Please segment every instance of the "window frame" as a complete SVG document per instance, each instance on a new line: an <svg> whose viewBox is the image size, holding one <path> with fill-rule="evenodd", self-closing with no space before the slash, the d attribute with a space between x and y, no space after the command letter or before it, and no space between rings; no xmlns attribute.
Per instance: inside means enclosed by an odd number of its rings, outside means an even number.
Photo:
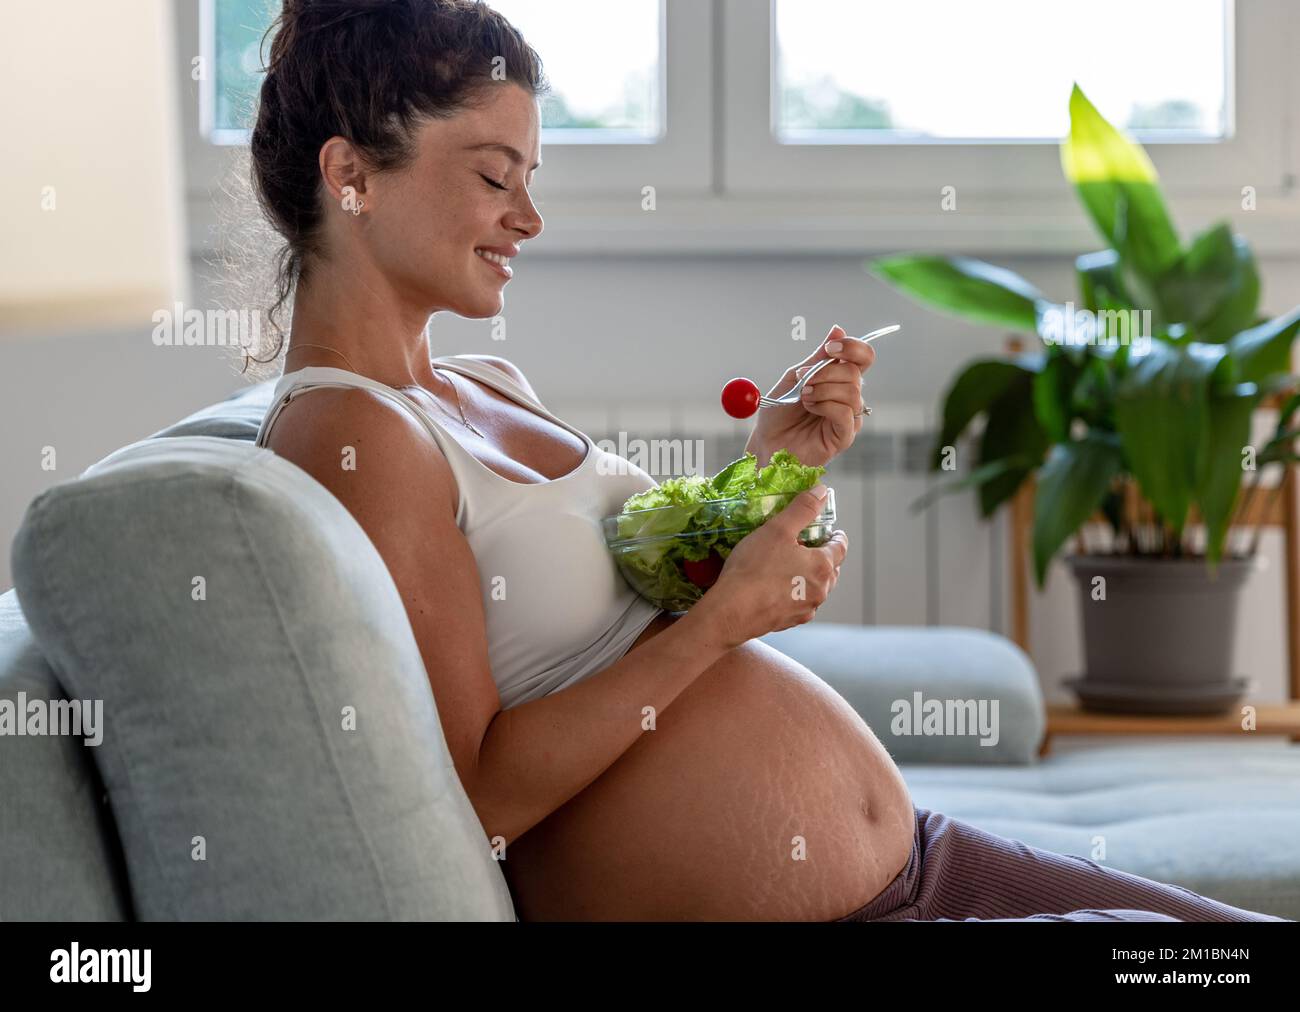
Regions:
<svg viewBox="0 0 1300 1012"><path fill-rule="evenodd" d="M772 137L773 0L662 0L665 137L661 142L603 145L543 136L543 162L531 192L547 224L544 238L530 253L544 255L874 254L916 248L990 256L1011 254L1074 255L1098 246L1099 240L1061 173L1058 145L1047 141L992 144L954 142L788 145ZM1188 143L1152 140L1147 146L1184 237L1225 218L1244 232L1259 255L1297 256L1300 202L1294 182L1300 162L1300 133L1288 110L1300 108L1300 76L1271 77L1300 43L1300 6L1276 0L1231 4L1229 75L1231 140ZM212 0L177 0L178 59L192 247L197 253L212 248L213 196L232 158L247 173L247 146L213 146L200 133L198 82L191 80L191 55L202 52L199 25ZM941 186L957 186L957 211L940 211ZM1256 188L1256 210L1242 208L1242 187ZM657 191L653 214L641 206L646 185Z"/></svg>
<svg viewBox="0 0 1300 1012"><path fill-rule="evenodd" d="M698 197L709 193L713 185L713 102L698 99L714 92L712 0L659 0L661 48L660 107L664 114L659 138L633 138L616 134L614 142L570 129L544 130L542 140L543 164L530 190L544 217L549 201L585 203L594 199L640 204L643 186L652 185L659 192ZM209 234L215 219L212 203L226 171L248 172L248 143L213 143L205 133L213 117L215 74L213 18L217 0L175 0L183 146L192 248L209 249ZM206 80L191 79L192 53L201 56Z"/></svg>
<svg viewBox="0 0 1300 1012"><path fill-rule="evenodd" d="M729 71L726 104L726 190L737 195L791 194L809 189L808 180L816 179L816 193L877 197L921 191L938 194L941 187L953 185L973 198L999 199L1049 196L1062 187L1058 142L1034 141L893 140L883 136L866 143L849 142L855 131L841 132L842 142L782 143L774 137L777 108L775 0L725 0L727 23L725 61ZM1231 181L1256 185L1260 193L1280 194L1290 169L1285 104L1279 90L1261 68L1286 66L1288 32L1275 29L1290 14L1281 0L1253 0L1248 5L1227 0L1227 76L1229 136L1221 140L1143 140L1168 195L1207 195L1219 192ZM767 96L766 109L747 99L755 93Z"/></svg>

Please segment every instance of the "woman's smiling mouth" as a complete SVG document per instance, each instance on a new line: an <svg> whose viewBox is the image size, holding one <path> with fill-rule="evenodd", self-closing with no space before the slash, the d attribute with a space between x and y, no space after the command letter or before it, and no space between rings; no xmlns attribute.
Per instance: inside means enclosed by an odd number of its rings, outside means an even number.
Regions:
<svg viewBox="0 0 1300 1012"><path fill-rule="evenodd" d="M508 262L508 258L501 254L480 248L474 251L477 257L493 270L508 279L513 276L513 271Z"/></svg>

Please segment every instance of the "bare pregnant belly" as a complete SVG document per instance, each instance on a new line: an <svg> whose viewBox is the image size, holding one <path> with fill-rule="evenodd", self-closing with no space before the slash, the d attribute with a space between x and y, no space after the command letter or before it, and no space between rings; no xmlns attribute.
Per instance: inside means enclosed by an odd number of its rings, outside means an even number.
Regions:
<svg viewBox="0 0 1300 1012"><path fill-rule="evenodd" d="M888 753L850 705L806 668L762 642L752 641L729 652L680 694L631 748L580 794L509 846L502 865L522 920L834 920L868 903L903 869L910 852L915 818L906 785ZM665 613L656 619L632 648L666 628L675 618Z"/></svg>

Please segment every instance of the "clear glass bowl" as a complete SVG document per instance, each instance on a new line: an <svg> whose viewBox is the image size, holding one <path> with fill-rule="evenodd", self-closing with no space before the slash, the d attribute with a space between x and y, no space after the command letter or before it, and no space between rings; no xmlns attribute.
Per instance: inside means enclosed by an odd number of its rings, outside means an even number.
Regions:
<svg viewBox="0 0 1300 1012"><path fill-rule="evenodd" d="M785 508L798 493L781 493L762 496L712 500L686 506L675 505L637 510L602 519L604 539L625 579L639 595L669 612L685 612L702 597L736 542ZM799 541L814 548L827 542L834 530L836 515L834 490L828 489L822 511L814 521L800 531ZM660 533L666 531L680 531L684 525L692 528L684 533ZM687 554L691 555L694 565L687 565Z"/></svg>

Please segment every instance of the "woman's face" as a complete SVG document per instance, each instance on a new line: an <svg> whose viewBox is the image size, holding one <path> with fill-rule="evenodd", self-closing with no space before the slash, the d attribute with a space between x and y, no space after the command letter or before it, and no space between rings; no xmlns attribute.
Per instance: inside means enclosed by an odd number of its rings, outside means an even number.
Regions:
<svg viewBox="0 0 1300 1012"><path fill-rule="evenodd" d="M541 234L543 222L528 192L540 159L540 119L537 101L523 88L503 82L489 89L484 104L449 119L424 122L415 135L416 155L408 169L373 177L377 197L370 228L365 231L376 264L400 295L429 312L446 309L466 318L488 318L501 314L507 277L503 270L477 254L475 250L494 247L507 256L517 251L521 242Z"/></svg>

